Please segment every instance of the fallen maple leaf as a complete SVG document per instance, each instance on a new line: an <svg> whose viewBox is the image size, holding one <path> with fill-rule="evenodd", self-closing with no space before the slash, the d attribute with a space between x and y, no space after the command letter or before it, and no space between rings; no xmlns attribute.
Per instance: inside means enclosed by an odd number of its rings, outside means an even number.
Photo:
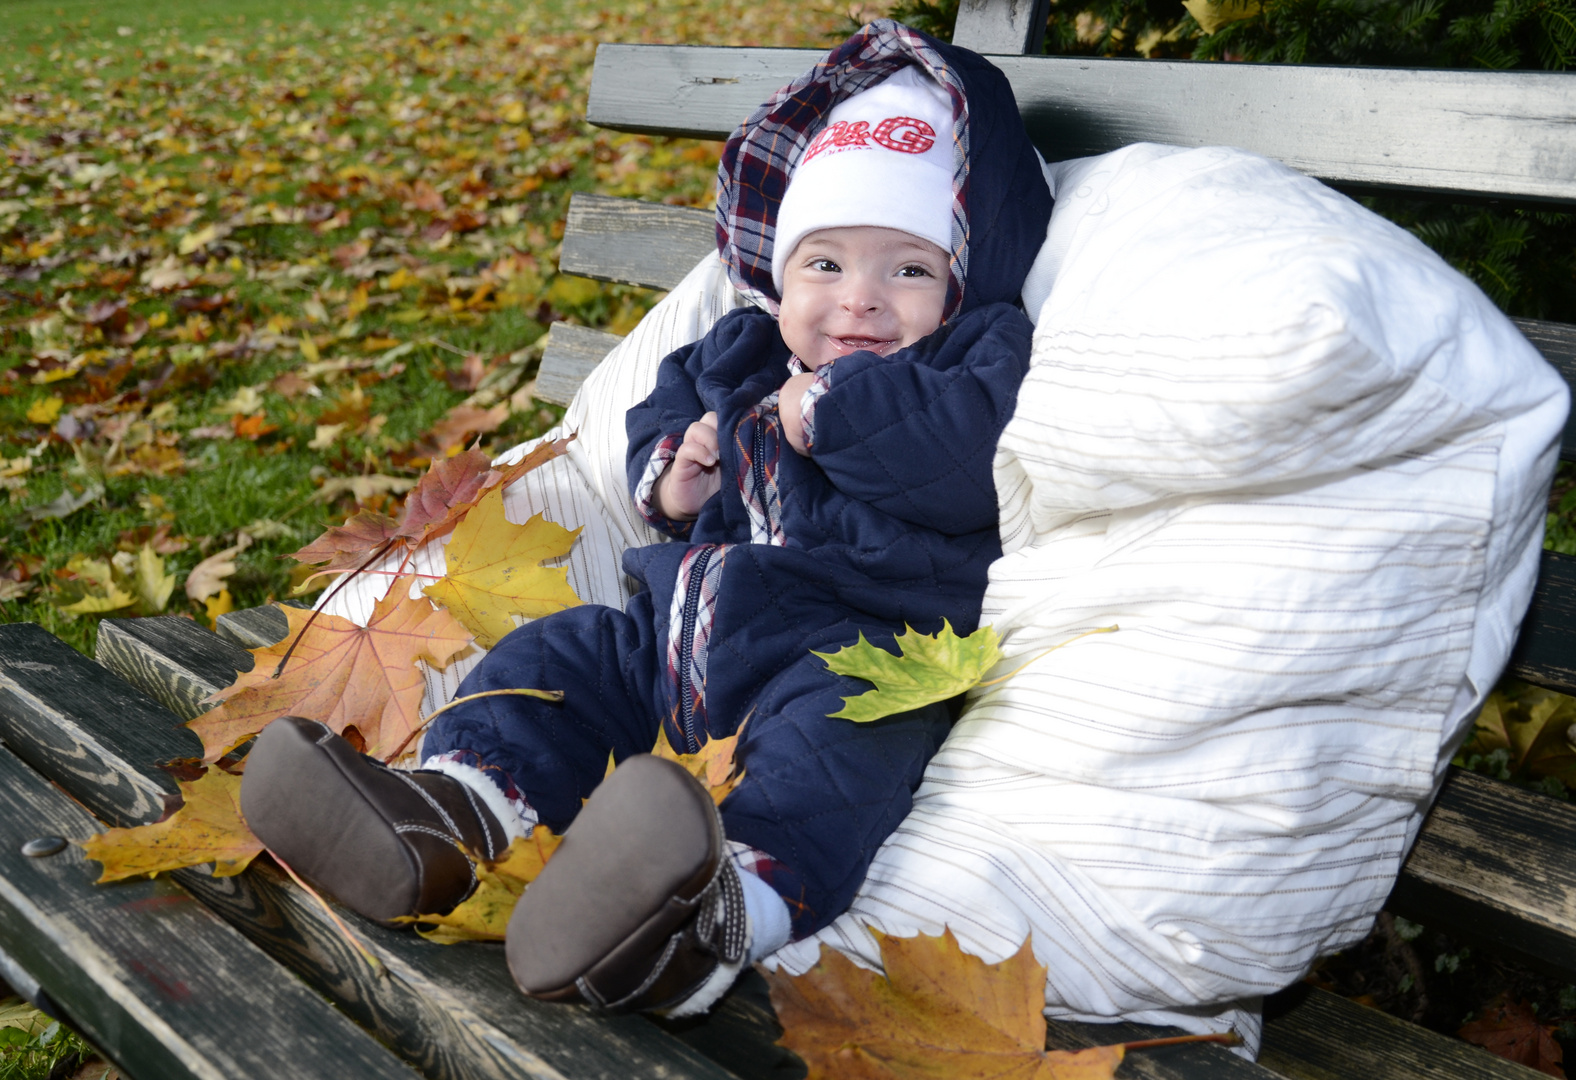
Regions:
<svg viewBox="0 0 1576 1080"><path fill-rule="evenodd" d="M99 614L137 604L137 597L118 583L112 567L108 561L92 559L81 555L74 555L68 560L63 575L81 594L75 602L59 606L61 611L73 614Z"/></svg>
<svg viewBox="0 0 1576 1080"><path fill-rule="evenodd" d="M704 785L716 803L720 804L743 779L744 773L734 760L738 741L746 724L741 724L733 735L723 738L712 737L696 754L680 754L671 746L664 728L659 728L657 742L652 752L654 756L677 763ZM610 756L608 772L612 772L613 764Z"/></svg>
<svg viewBox="0 0 1576 1080"><path fill-rule="evenodd" d="M202 603L224 591L226 580L236 572L235 557L246 550L252 542L252 538L243 532L238 535L236 544L207 557L198 563L189 574L184 587L187 596L195 602Z"/></svg>
<svg viewBox="0 0 1576 1080"><path fill-rule="evenodd" d="M139 614L152 615L164 610L177 582L177 575L165 571L165 559L156 553L150 544L145 543L138 551L132 583L136 595Z"/></svg>
<svg viewBox="0 0 1576 1080"><path fill-rule="evenodd" d="M534 618L581 603L567 584L567 568L542 566L541 561L567 555L579 530L569 531L538 514L522 525L511 523L505 515L503 489L495 486L457 526L445 550L447 572L441 580L423 589L423 593L446 608L475 635L479 646L489 649L516 627L512 615Z"/></svg>
<svg viewBox="0 0 1576 1080"><path fill-rule="evenodd" d="M870 644L860 632L857 642L834 653L811 652L825 661L832 672L860 678L875 684L875 689L858 696L844 699L844 708L829 715L864 723L948 699L976 686L987 671L1002 659L997 634L988 625L961 639L944 620L943 630L933 636L922 635L910 628L896 638L898 656Z"/></svg>
<svg viewBox="0 0 1576 1080"><path fill-rule="evenodd" d="M1486 1008L1482 1016L1459 1029L1458 1034L1462 1039L1480 1046L1501 1057L1530 1067L1552 1076L1564 1078L1562 1046L1554 1038L1555 1025L1542 1023L1526 1000L1512 1006L1507 995L1502 995Z"/></svg>
<svg viewBox="0 0 1576 1080"><path fill-rule="evenodd" d="M858 966L842 954L823 945L815 968L798 977L781 970L766 973L773 1007L785 1030L780 1042L805 1060L811 1080L843 1078L1019 1077L1038 1080L1108 1080L1125 1055L1123 1044L1076 1051L1045 1051L1046 1023L1043 1014L1046 968L1035 960L1029 940L1016 954L994 965L962 951L948 928L941 936L891 937L876 932L886 976Z"/></svg>
<svg viewBox="0 0 1576 1080"><path fill-rule="evenodd" d="M413 550L429 540L448 533L489 489L496 487L505 489L521 476L565 452L573 438L544 443L513 465L494 470L486 454L474 450L436 461L406 497L400 520L367 511L358 512L342 526L334 527L289 557L303 564L321 567L308 578L357 569L382 548L385 554Z"/></svg>
<svg viewBox="0 0 1576 1080"><path fill-rule="evenodd" d="M455 406L426 433L422 440L427 456L438 457L473 435L490 433L502 425L509 415L510 407L507 402L503 402L490 409L483 409L465 405Z"/></svg>
<svg viewBox="0 0 1576 1080"><path fill-rule="evenodd" d="M112 828L80 843L88 857L102 863L103 871L97 882L101 884L127 878L213 862L215 877L232 876L241 872L265 847L246 826L239 807L241 778L212 767L195 781L177 783L184 801L178 810L160 822L133 828Z"/></svg>
<svg viewBox="0 0 1576 1080"><path fill-rule="evenodd" d="M435 924L436 930L419 929L420 936L439 944L452 944L465 941L503 941L515 905L529 883L535 879L557 848L562 838L539 824L529 836L515 839L499 861L491 862L482 861L475 866L479 885L470 897L446 915L424 915L402 921Z"/></svg>
<svg viewBox="0 0 1576 1080"><path fill-rule="evenodd" d="M442 668L473 639L453 616L422 599L409 599L410 576L396 579L364 628L335 615L282 606L290 630L280 642L252 651L256 661L251 671L239 675L233 684L204 700L220 706L188 723L204 742L204 761L213 762L278 716L295 715L320 721L339 734L354 726L365 740L367 753L385 760L397 753L422 722L420 711L424 682L417 660ZM276 679L275 673L287 652L292 659Z"/></svg>

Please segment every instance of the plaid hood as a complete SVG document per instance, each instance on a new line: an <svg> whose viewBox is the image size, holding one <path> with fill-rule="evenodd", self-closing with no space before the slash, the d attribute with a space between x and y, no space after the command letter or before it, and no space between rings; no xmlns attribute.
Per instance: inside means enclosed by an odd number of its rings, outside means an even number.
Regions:
<svg viewBox="0 0 1576 1080"><path fill-rule="evenodd" d="M1012 90L1002 72L976 53L943 42L889 19L867 25L754 111L728 141L719 164L716 221L718 251L728 267L733 285L745 296L775 315L780 301L772 281L771 266L777 211L794 169L827 114L837 104L910 64L919 65L947 91L953 106L953 207L949 281L944 321L984 304L1017 301L1024 279L1044 239L1053 202L1034 149L1025 132Z"/></svg>

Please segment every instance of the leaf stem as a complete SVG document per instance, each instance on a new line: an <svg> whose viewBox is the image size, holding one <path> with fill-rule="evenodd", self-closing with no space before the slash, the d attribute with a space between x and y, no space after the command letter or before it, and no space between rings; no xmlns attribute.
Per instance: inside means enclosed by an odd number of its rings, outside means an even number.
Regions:
<svg viewBox="0 0 1576 1080"><path fill-rule="evenodd" d="M1048 654L1088 636L1115 632L1120 629L1118 625L1114 624L1110 626L1097 628L1079 634L1065 641L1051 647L1035 655L1013 670L999 677L977 683L975 688L991 686L1009 679Z"/></svg>
<svg viewBox="0 0 1576 1080"><path fill-rule="evenodd" d="M553 690L541 690L526 688L502 688L457 697L434 711L399 744L387 760L393 760L399 757L415 736L425 729L436 717L460 704L476 700L498 696L529 696L548 701L562 701L564 697L563 691Z"/></svg>
<svg viewBox="0 0 1576 1080"><path fill-rule="evenodd" d="M309 885L275 852L269 849L269 853L295 883L305 891L325 912L345 938L360 955L379 978L387 978L388 972L381 960L367 949L365 945L356 937L316 890Z"/></svg>

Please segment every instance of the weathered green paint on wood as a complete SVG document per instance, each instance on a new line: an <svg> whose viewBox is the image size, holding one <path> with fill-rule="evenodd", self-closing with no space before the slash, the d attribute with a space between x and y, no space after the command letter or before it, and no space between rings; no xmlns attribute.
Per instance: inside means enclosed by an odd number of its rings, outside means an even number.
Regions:
<svg viewBox="0 0 1576 1080"><path fill-rule="evenodd" d="M168 879L138 880L97 887L98 864L86 859L77 843L101 829L83 809L7 751L0 749L0 946L42 985L75 1027L134 1076L170 1080L181 1078L251 1078L276 1074L287 1059L290 1076L340 1080L345 1077L408 1078L411 1070ZM25 858L19 851L28 838L61 835L75 842L59 854L45 858Z"/></svg>
<svg viewBox="0 0 1576 1080"><path fill-rule="evenodd" d="M479 1080L498 1077L599 1077L615 1080L637 1074L722 1079L731 1074L640 1017L599 1018L584 1009L531 1002L515 992L500 948L488 946L434 946L408 932L387 930L347 912L340 913L388 974L373 971L312 899L272 870L256 867L235 878L215 879L187 870L174 877L196 897L435 1080ZM127 824L159 817L168 780L151 762L200 753L195 736L161 706L33 624L0 625L0 731L8 745L95 812L112 811ZM164 637L189 649L175 665L189 671L197 666L190 639ZM27 686L7 697L7 684L20 681ZM142 800L128 809L128 787ZM71 754L56 749L61 743L76 748Z"/></svg>

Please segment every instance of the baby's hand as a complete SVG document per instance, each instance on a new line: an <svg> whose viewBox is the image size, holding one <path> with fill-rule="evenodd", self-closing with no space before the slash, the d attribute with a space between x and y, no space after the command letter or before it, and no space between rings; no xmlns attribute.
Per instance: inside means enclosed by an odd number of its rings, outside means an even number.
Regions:
<svg viewBox="0 0 1576 1080"><path fill-rule="evenodd" d="M694 520L705 503L721 489L716 412L708 412L686 430L684 441L653 489L652 504L659 514L676 521Z"/></svg>
<svg viewBox="0 0 1576 1080"><path fill-rule="evenodd" d="M778 409L784 436L792 448L802 456L808 456L801 409L803 395L814 381L814 374L806 373L790 377L782 386L779 393Z"/></svg>

